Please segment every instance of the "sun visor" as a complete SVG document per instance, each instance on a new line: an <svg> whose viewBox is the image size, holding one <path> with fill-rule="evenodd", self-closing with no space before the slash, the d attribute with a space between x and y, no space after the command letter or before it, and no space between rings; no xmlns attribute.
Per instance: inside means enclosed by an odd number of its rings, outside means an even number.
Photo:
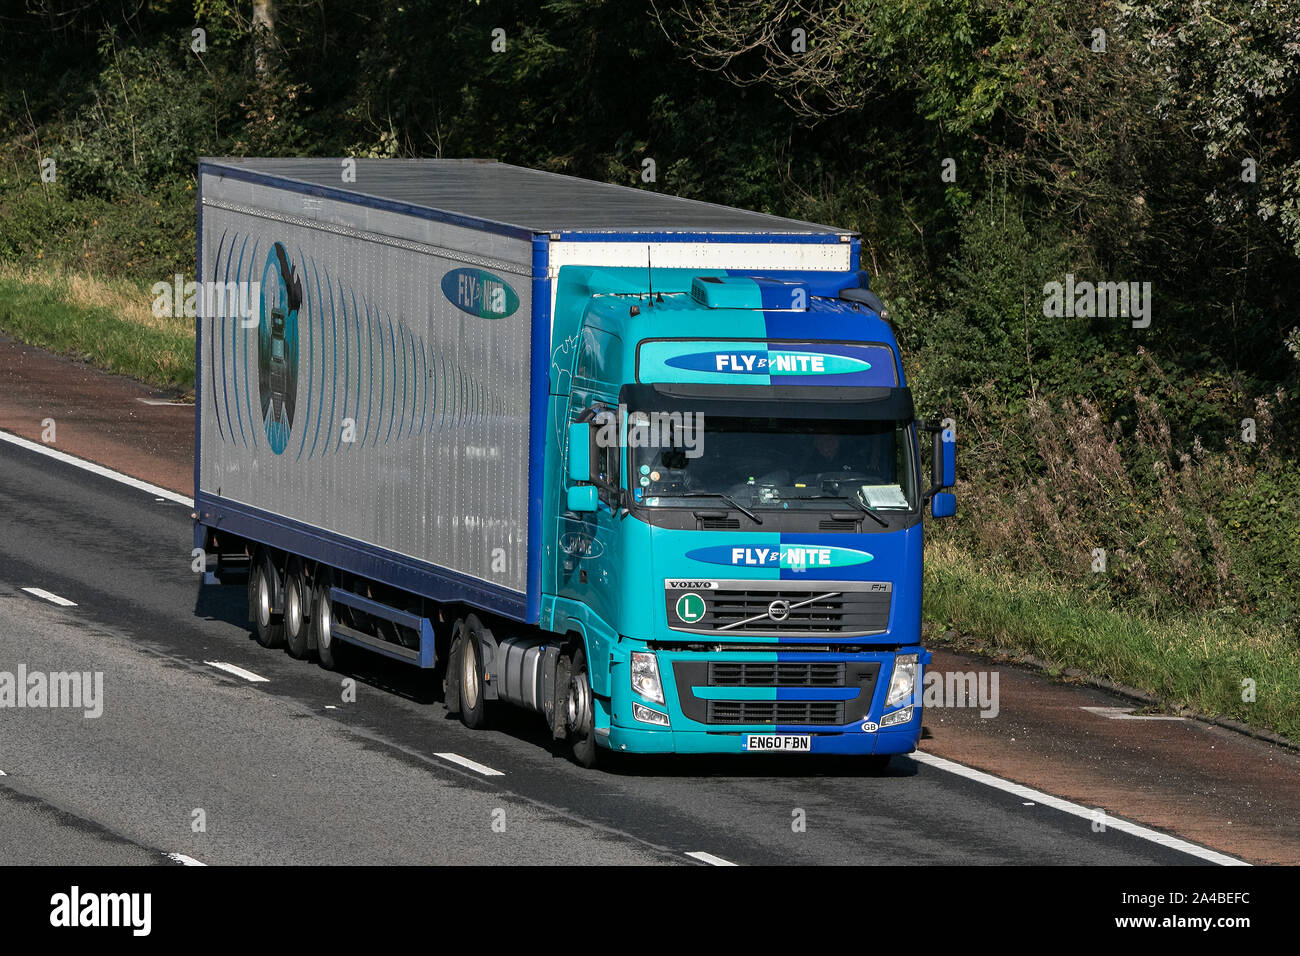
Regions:
<svg viewBox="0 0 1300 956"><path fill-rule="evenodd" d="M676 411L728 417L855 419L911 422L915 416L910 388L900 387L786 386L756 386L691 383L624 384L618 400L631 411Z"/></svg>

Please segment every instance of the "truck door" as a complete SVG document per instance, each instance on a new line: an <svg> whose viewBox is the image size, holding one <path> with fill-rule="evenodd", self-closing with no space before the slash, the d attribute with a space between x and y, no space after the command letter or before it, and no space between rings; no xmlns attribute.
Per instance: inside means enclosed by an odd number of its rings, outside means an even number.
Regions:
<svg viewBox="0 0 1300 956"><path fill-rule="evenodd" d="M572 421L592 423L592 432L590 473L598 495L596 511L583 513L567 511L566 500L568 486L567 469L559 512L557 562L557 582L559 595L581 602L602 618L609 627L613 627L616 595L614 574L619 554L618 524L621 451L616 407L599 400L583 406L575 397L570 404ZM614 435L612 443L606 439Z"/></svg>

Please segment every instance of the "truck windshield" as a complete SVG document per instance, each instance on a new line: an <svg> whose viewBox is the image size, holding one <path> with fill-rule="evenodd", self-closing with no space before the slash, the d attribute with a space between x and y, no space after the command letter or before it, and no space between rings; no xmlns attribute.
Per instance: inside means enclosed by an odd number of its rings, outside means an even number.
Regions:
<svg viewBox="0 0 1300 956"><path fill-rule="evenodd" d="M701 507L700 497L724 494L750 509L826 509L865 508L876 511L910 511L916 509L917 489L910 425L896 421L757 418L706 416L699 434L686 430L676 433L670 447L636 447L629 435L628 459L629 485L635 501L649 507ZM635 425L638 413L632 412L628 424Z"/></svg>

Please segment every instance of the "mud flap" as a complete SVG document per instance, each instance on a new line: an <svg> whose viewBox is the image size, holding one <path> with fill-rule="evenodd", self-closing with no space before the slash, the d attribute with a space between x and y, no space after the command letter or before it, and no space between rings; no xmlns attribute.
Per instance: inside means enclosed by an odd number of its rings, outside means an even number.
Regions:
<svg viewBox="0 0 1300 956"><path fill-rule="evenodd" d="M557 653L554 668L554 677L545 699L546 715L554 740L564 740L567 735L567 702L571 672L571 659L567 654ZM543 675L551 671L548 667Z"/></svg>

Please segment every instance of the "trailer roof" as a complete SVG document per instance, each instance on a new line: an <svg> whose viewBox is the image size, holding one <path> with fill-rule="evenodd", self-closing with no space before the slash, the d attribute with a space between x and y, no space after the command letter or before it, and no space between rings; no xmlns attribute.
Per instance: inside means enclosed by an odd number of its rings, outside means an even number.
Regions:
<svg viewBox="0 0 1300 956"><path fill-rule="evenodd" d="M298 184L333 195L348 194L536 233L643 233L670 232L743 234L850 235L852 231L667 195L658 192L608 184L484 160L436 159L356 159L356 182L341 182L341 158L202 158L199 171L220 175L222 166L241 178L257 178L288 186Z"/></svg>

